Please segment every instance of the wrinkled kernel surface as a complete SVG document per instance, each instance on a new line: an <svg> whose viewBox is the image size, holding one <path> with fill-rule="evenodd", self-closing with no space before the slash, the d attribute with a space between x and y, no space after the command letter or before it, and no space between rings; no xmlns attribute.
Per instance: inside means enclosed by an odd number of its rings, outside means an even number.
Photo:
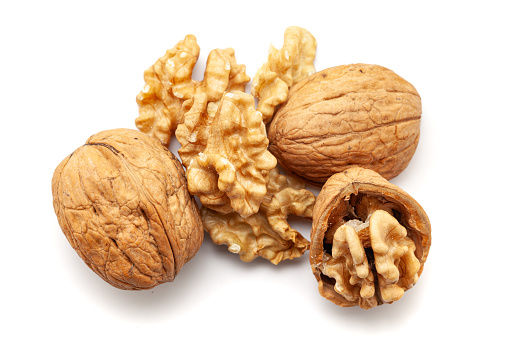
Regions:
<svg viewBox="0 0 509 339"><path fill-rule="evenodd" d="M183 96L178 93L173 92L173 86L181 86L186 83L192 83L192 71L198 59L200 50L194 35L187 35L184 40L177 43L173 48L169 50L150 67L144 73L145 84L142 90L137 96L136 100L139 107L139 117L134 121L139 130L160 140L164 145L168 146L173 132L181 121L183 117L182 108Z"/></svg>
<svg viewBox="0 0 509 339"><path fill-rule="evenodd" d="M135 121L139 130L160 140L164 145L168 146L172 136L179 124L183 123L185 113L195 103L194 96L199 95L202 100L201 104L206 106L208 102L214 102L219 101L224 93L230 91L244 91L245 85L250 79L245 72L245 66L236 63L235 54L233 48L215 49L209 53L202 81L192 80L193 70L198 59L200 50L195 36L187 35L184 40L178 43L145 72L144 76L146 84L137 97L137 102L139 106L139 116Z"/></svg>
<svg viewBox="0 0 509 339"><path fill-rule="evenodd" d="M288 215L294 215L311 218L315 199L314 195L306 189L303 182L291 177L284 176L275 168L270 173L267 192L258 212L247 217L243 217L235 212L224 214L202 206L201 213L205 229L209 233L212 240L215 244L226 244L230 252L237 253L242 261L250 262L257 257L262 257L277 265L283 260L299 257L309 248L309 242L298 232L290 227L287 221Z"/></svg>
<svg viewBox="0 0 509 339"><path fill-rule="evenodd" d="M211 209L223 213L238 212L242 217L247 217L257 212L266 194L269 171L276 167L277 161L267 150L268 140L266 136L265 126L260 113L255 110L254 99L251 95L237 91L224 94L216 110L207 110L205 106L195 111L191 108L185 116L185 121L177 128L176 137L182 146L179 153L185 166L189 190L194 195L198 196L203 205Z"/></svg>
<svg viewBox="0 0 509 339"><path fill-rule="evenodd" d="M414 253L415 245L411 239L407 237L406 229L392 216L387 211L377 210L370 215L367 228L363 228L363 232L368 233L364 237L357 232L351 222L344 223L335 233L332 250L332 256L328 256L323 265L323 273L335 279L334 290L352 303L357 301L362 308L370 308L378 305L376 290L380 291L380 296L384 303L389 303L399 300L403 295L405 290L410 289L417 281L420 264ZM373 258L368 259L367 249L373 252ZM376 278L371 268L374 262Z"/></svg>
<svg viewBox="0 0 509 339"><path fill-rule="evenodd" d="M308 31L300 27L292 26L286 29L284 35L284 43L282 48L278 50L270 44L268 61L259 68L253 79L252 95L259 99L257 109L262 113L264 121L267 123L271 121L275 108L287 100L289 89L295 84L315 72L314 64L313 64L316 52L316 40Z"/></svg>

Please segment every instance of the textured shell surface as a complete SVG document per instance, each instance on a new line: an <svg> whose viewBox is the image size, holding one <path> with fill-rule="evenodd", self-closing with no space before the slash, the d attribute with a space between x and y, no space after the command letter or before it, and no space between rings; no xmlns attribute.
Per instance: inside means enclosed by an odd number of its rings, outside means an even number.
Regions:
<svg viewBox="0 0 509 339"><path fill-rule="evenodd" d="M149 289L161 283L173 280L183 265L196 254L202 242L203 232L197 204L188 191L182 165L175 156L156 139L138 131L126 129L116 129L98 133L89 138L86 143L63 160L55 170L52 181L53 205L61 228L68 241L82 259L91 269L112 286L122 289Z"/></svg>
<svg viewBox="0 0 509 339"><path fill-rule="evenodd" d="M284 168L291 171L312 183L320 186L333 174L342 171L352 165L357 165L374 170L387 179L393 178L406 168L416 149L419 139L421 111L421 99L414 86L389 69L377 65L361 64L354 64L335 67L318 72L296 84L290 91L288 100L276 113L268 131L269 149L276 157Z"/></svg>

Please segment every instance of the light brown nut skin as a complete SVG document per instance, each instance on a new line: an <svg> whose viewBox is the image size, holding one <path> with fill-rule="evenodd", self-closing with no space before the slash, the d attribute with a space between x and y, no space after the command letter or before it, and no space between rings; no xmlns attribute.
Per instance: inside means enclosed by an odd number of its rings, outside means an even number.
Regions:
<svg viewBox="0 0 509 339"><path fill-rule="evenodd" d="M311 234L310 255L310 262L313 273L319 284L319 291L322 296L338 305L345 307L357 305L365 309L386 303L392 303L392 300L384 301L382 295L385 289L390 288L392 284L402 292L413 286L423 271L423 266L428 256L431 244L431 227L430 222L423 208L407 193L400 188L386 180L374 171L354 166L340 173L335 174L326 182L318 196L313 211L313 221ZM363 298L361 288L362 282L348 269L352 269L347 262L335 267L327 267L327 262L334 254L334 248L337 244L332 240L333 236L338 237L338 230L343 225L350 224L357 219L361 222L373 215L375 210L386 215L389 211L406 230L406 238L401 241L412 253L407 253L396 264L400 264L399 281L389 283L381 277L377 271L381 263L372 258L369 260L371 276L378 276L378 280L371 279L371 285L377 290L373 298ZM416 257L419 267L411 278L405 273L404 268L410 266L410 261ZM343 278L350 290L340 293L334 288L339 279ZM368 254L369 241L364 236L362 231L358 231L359 237ZM405 266L402 260L409 260L409 265ZM396 238L392 234L389 240ZM354 249L349 247L353 254Z"/></svg>
<svg viewBox="0 0 509 339"><path fill-rule="evenodd" d="M342 171L350 165L357 165L374 170L389 180L405 169L414 154L419 140L421 111L421 99L415 88L409 83L389 69L376 65L355 64L330 68L314 74L295 85L290 91L288 101L276 113L268 131L269 149L276 157L284 168L304 178L310 183L320 186L333 174Z"/></svg>
<svg viewBox="0 0 509 339"><path fill-rule="evenodd" d="M100 132L90 137L85 144L63 160L55 170L52 180L53 206L62 230L71 245L90 268L112 286L128 290L149 289L159 284L173 280L183 266L197 253L203 238L203 228L196 201L188 192L183 167L175 156L157 140L141 132L127 129L117 129Z"/></svg>

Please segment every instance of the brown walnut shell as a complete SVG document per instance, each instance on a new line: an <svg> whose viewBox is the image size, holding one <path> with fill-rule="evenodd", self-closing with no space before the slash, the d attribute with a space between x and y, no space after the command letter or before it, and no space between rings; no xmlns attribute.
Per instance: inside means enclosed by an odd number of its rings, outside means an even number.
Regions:
<svg viewBox="0 0 509 339"><path fill-rule="evenodd" d="M374 171L357 167L353 167L331 177L323 187L317 198L313 213L310 250L310 263L314 274L319 284L319 291L324 297L341 306L359 306L365 309L399 300L405 291L414 285L421 274L430 249L431 241L431 227L430 222L423 208L407 193L400 188L386 180Z"/></svg>
<svg viewBox="0 0 509 339"><path fill-rule="evenodd" d="M185 263L197 253L203 238L203 228L196 201L188 192L183 167L176 157L156 139L138 131L126 129L116 129L101 132L90 137L87 142L62 161L55 170L52 180L53 206L61 228L70 244L89 267L108 283L117 288L130 290L147 289L168 281L172 281Z"/></svg>
<svg viewBox="0 0 509 339"><path fill-rule="evenodd" d="M276 113L268 131L269 150L284 168L304 178L310 183L320 186L332 175L342 171L350 165L357 165L374 170L389 180L397 175L406 168L416 149L419 138L421 110L421 98L414 87L391 70L377 65L361 64L354 64L330 68L314 74L296 84L290 91L288 101Z"/></svg>

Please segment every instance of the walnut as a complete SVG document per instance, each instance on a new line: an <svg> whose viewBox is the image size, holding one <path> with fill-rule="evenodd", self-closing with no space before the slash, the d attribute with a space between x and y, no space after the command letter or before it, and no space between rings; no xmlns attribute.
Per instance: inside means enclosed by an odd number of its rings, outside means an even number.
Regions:
<svg viewBox="0 0 509 339"><path fill-rule="evenodd" d="M276 107L287 100L288 92L290 87L315 72L315 69L313 64L316 52L316 39L306 30L300 27L293 26L286 29L284 35L284 43L282 48L278 50L271 44L269 48L269 52L268 61L259 68L253 79L253 85L251 91L252 95L259 99L257 110L261 112L266 123L270 122Z"/></svg>
<svg viewBox="0 0 509 339"><path fill-rule="evenodd" d="M182 119L182 112L181 107L184 100L182 96L173 94L172 88L175 84L180 85L184 83L192 82L192 71L198 59L200 50L195 36L191 35L187 35L184 40L180 41L171 49L166 51L165 55L158 59L154 65L147 69L144 73L145 86L136 98L139 108L139 116L135 121L136 125L139 130L160 140L164 145L168 146L173 132Z"/></svg>
<svg viewBox="0 0 509 339"><path fill-rule="evenodd" d="M209 233L212 240L215 244L226 244L230 252L239 254L241 260L249 262L260 256L277 265L283 260L299 257L309 248L309 242L298 232L290 227L286 218L291 214L311 219L315 198L312 192L306 190L303 182L297 179L279 174L278 168L274 168L270 173L267 192L258 212L247 217L243 217L234 211L225 215L202 206L201 213L205 230Z"/></svg>
<svg viewBox="0 0 509 339"><path fill-rule="evenodd" d="M177 127L176 136L182 146L179 150L180 157L187 169L186 174L190 193L199 197L202 204L211 209L224 213L237 212L243 217L247 217L258 212L260 205L266 194L269 171L277 166L277 161L267 149L268 141L265 127L260 113L255 110L254 98L249 94L238 91L225 93L217 106L207 105L205 97L197 94L192 100L192 105L185 114L185 121Z"/></svg>
<svg viewBox="0 0 509 339"><path fill-rule="evenodd" d="M357 165L377 171L388 180L396 176L406 168L416 149L419 140L421 109L421 99L415 88L409 83L390 70L377 65L355 64L327 69L314 74L300 82L291 89L288 100L276 113L268 131L269 149L277 158L282 167L304 178L309 182L320 186L332 175L343 170L351 165Z"/></svg>
<svg viewBox="0 0 509 339"><path fill-rule="evenodd" d="M175 47L170 50L145 72L144 76L146 84L137 97L137 102L139 106L139 116L135 121L139 130L155 137L165 145L169 145L171 137L179 124L183 123L185 107L190 107L194 95L199 94L203 97L205 102L214 102L220 100L224 92L237 90L244 91L245 85L250 79L245 72L245 66L236 64L235 54L233 48L215 49L209 53L204 74L203 80L197 81L192 79L192 73L199 56L200 49L194 36L188 34L184 40L179 42Z"/></svg>
<svg viewBox="0 0 509 339"><path fill-rule="evenodd" d="M319 291L324 297L341 306L359 306L364 309L399 300L407 290L414 286L422 272L431 244L431 227L428 217L420 205L404 191L373 171L355 166L330 177L318 195L313 212L310 252L310 261L313 272L319 284Z"/></svg>
<svg viewBox="0 0 509 339"><path fill-rule="evenodd" d="M114 287L131 290L151 288L159 284L173 280L183 266L197 253L203 238L203 228L196 202L187 189L183 168L175 156L156 139L137 131L126 129L116 129L102 132L90 137L86 143L62 161L55 170L52 181L53 204L60 226L68 241L87 265L103 279Z"/></svg>

